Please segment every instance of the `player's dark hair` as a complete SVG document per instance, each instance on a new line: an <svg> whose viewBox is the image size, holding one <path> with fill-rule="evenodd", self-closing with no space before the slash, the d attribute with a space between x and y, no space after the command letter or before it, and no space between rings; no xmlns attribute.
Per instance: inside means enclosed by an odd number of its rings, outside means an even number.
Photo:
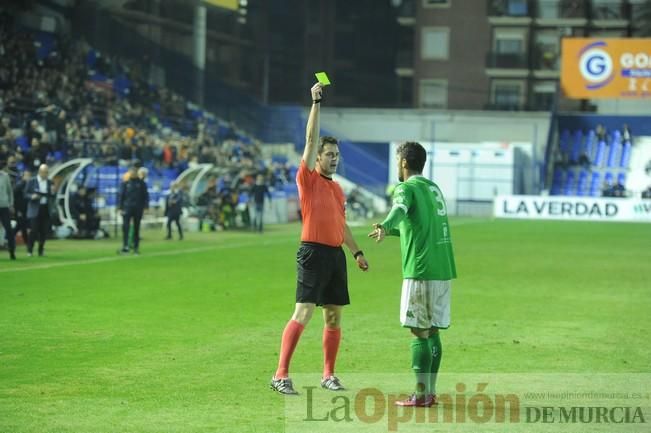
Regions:
<svg viewBox="0 0 651 433"><path fill-rule="evenodd" d="M323 151L325 145L329 144L338 146L338 140L335 138L331 136L324 136L320 138L320 143L318 149L318 154L320 155Z"/></svg>
<svg viewBox="0 0 651 433"><path fill-rule="evenodd" d="M397 149L397 154L400 159L405 159L407 162L407 167L409 171L417 174L421 174L426 161L427 154L422 145L416 142L406 142L399 145Z"/></svg>

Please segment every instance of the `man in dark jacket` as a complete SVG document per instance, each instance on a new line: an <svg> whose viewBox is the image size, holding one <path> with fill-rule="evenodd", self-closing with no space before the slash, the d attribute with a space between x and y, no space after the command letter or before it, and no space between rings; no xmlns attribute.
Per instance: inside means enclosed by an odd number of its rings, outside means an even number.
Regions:
<svg viewBox="0 0 651 433"><path fill-rule="evenodd" d="M30 222L30 230L28 248L28 255L32 256L34 244L37 240L39 244L38 251L38 256L44 256L44 246L51 227L50 214L50 205L54 198L54 192L52 183L48 178L48 167L45 163L39 166L38 175L27 182L24 193L25 198L27 201L27 217Z"/></svg>
<svg viewBox="0 0 651 433"><path fill-rule="evenodd" d="M92 238L99 228L99 218L93 204L93 199L89 190L85 187L81 186L73 197L70 208L77 227L77 236L81 238Z"/></svg>
<svg viewBox="0 0 651 433"><path fill-rule="evenodd" d="M182 208L184 205L184 194L177 183L173 182L170 186L170 193L166 200L165 211L165 215L167 218L167 235L166 240L172 239L171 226L173 221L176 224L179 235L179 240L183 240L183 231L180 222L180 218L182 214Z"/></svg>
<svg viewBox="0 0 651 433"><path fill-rule="evenodd" d="M22 178L17 181L14 186L14 202L16 222L16 226L15 233L21 232L23 242L27 247L29 244L28 230L29 228L29 222L27 218L27 201L24 195L24 193L27 184L32 177L31 173L28 169L23 172Z"/></svg>
<svg viewBox="0 0 651 433"><path fill-rule="evenodd" d="M0 223L3 227L8 244L10 259L15 261L15 242L14 233L10 222L11 214L14 208L14 202L13 191L9 174L4 169L5 161L0 159Z"/></svg>
<svg viewBox="0 0 651 433"><path fill-rule="evenodd" d="M134 254L139 254L139 247L140 235L139 237L140 224L144 210L148 208L149 202L149 196L146 183L138 177L136 167L131 167L129 171L129 178L121 186L118 208L123 217L123 246L120 253L129 253L129 248L128 244L129 238L129 232L131 220L133 220L134 230Z"/></svg>
<svg viewBox="0 0 651 433"><path fill-rule="evenodd" d="M263 231L264 205L266 196L271 201L271 194L264 180L264 176L258 173L255 185L251 189L251 195L255 205L254 211L253 230L262 233Z"/></svg>

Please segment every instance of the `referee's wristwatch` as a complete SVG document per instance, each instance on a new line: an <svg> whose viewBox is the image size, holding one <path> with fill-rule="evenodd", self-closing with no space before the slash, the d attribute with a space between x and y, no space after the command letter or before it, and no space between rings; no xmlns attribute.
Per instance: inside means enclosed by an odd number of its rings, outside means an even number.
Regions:
<svg viewBox="0 0 651 433"><path fill-rule="evenodd" d="M363 256L364 254L362 250L359 250L353 254L354 259L356 259L360 256Z"/></svg>

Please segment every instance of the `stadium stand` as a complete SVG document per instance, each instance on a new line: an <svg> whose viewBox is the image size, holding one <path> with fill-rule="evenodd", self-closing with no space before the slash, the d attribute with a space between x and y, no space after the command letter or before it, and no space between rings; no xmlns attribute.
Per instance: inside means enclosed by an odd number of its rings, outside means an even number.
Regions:
<svg viewBox="0 0 651 433"><path fill-rule="evenodd" d="M71 183L97 192L96 207L101 210L115 210L120 183L128 166L134 164L146 167L149 172L147 180L150 196L150 208L160 209L169 190L170 183L189 167L208 163L224 168L224 175L216 180L222 185L229 178L229 197L220 197L224 206L244 204L248 197L247 190L255 173L263 173L272 186L283 189L295 167L290 167L288 162L268 164L263 161L260 143L231 122L224 121L194 105L169 89L148 84L143 77L143 65L135 61L105 55L83 42L64 39L48 33L28 31L17 26L10 15L3 11L0 17L0 33L5 61L0 65L0 159L6 160L14 177L18 178L24 170L35 171L42 162L53 166L75 158L93 158L93 164L86 166ZM110 220L116 215L112 212L103 214Z"/></svg>
<svg viewBox="0 0 651 433"><path fill-rule="evenodd" d="M627 196L641 192L640 182L643 177L643 168L634 163L636 159L645 160L648 144L644 137L651 135L651 127L644 116L616 116L568 114L558 114L556 139L548 142L549 149L547 153L549 171L548 190L551 195L589 196L596 197L603 195ZM632 130L638 132L638 136L632 135Z"/></svg>

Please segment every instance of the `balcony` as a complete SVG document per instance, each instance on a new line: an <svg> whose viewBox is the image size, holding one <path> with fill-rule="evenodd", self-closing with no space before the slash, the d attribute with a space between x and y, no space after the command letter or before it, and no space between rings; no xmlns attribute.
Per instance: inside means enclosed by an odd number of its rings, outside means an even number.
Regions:
<svg viewBox="0 0 651 433"><path fill-rule="evenodd" d="M487 0L489 21L492 25L527 25L531 23L530 13L527 0Z"/></svg>
<svg viewBox="0 0 651 433"><path fill-rule="evenodd" d="M629 7L622 1L605 2L597 1L593 1L590 10L590 17L594 27L605 28L619 28L628 26L631 12Z"/></svg>
<svg viewBox="0 0 651 433"><path fill-rule="evenodd" d="M532 54L532 66L534 70L534 76L538 78L556 78L560 76L560 55L558 47L547 46L543 44L534 47Z"/></svg>
<svg viewBox="0 0 651 433"><path fill-rule="evenodd" d="M640 35L647 34L651 33L649 30L651 27L651 5L645 3L641 4L631 4L631 13L630 17L633 24L634 35Z"/></svg>
<svg viewBox="0 0 651 433"><path fill-rule="evenodd" d="M581 26L587 24L587 9L583 0L538 0L536 3L535 17L536 16L536 25L546 26L567 25L576 25Z"/></svg>
<svg viewBox="0 0 651 433"><path fill-rule="evenodd" d="M591 16L593 20L620 20L627 19L626 6L621 2L593 2L591 9Z"/></svg>
<svg viewBox="0 0 651 433"><path fill-rule="evenodd" d="M508 53L488 52L486 59L486 67L496 69L528 69L528 55L525 53Z"/></svg>
<svg viewBox="0 0 651 433"><path fill-rule="evenodd" d="M494 17L525 17L529 16L528 9L528 4L527 0L488 0L488 15Z"/></svg>

